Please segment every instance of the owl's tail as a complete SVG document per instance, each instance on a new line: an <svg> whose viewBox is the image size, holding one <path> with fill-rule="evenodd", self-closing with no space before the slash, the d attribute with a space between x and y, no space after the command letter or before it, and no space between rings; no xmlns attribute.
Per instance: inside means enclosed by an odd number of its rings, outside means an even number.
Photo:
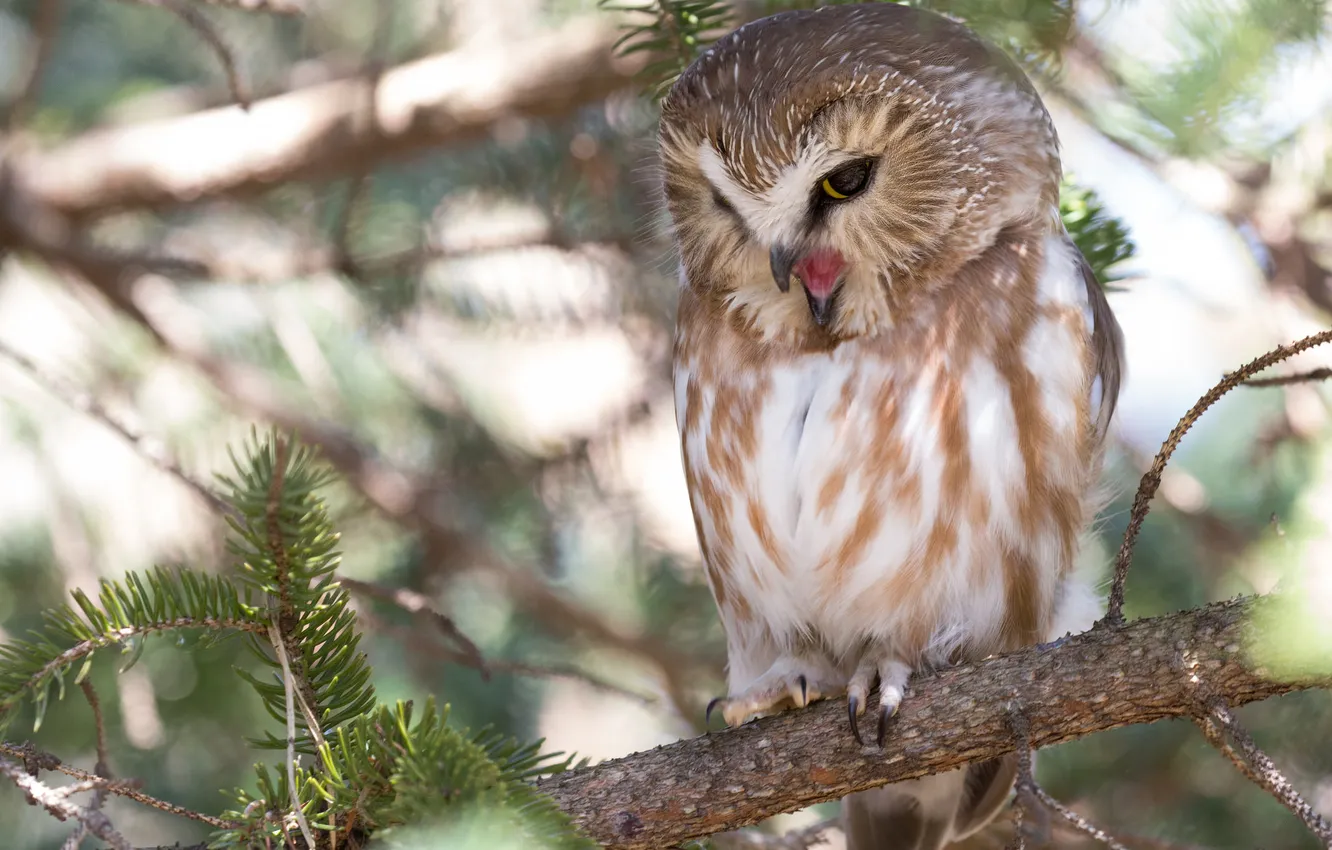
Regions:
<svg viewBox="0 0 1332 850"><path fill-rule="evenodd" d="M848 796L843 803L843 821L848 850L939 850L981 829L993 819L1006 802L1017 773L1017 756L1011 753L1001 758L975 763L953 771L894 784Z"/></svg>

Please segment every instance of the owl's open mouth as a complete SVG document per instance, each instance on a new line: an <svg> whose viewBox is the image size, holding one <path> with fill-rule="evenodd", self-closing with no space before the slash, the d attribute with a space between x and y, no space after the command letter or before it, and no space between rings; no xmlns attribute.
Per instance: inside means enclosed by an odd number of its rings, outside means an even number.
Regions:
<svg viewBox="0 0 1332 850"><path fill-rule="evenodd" d="M819 248L802 255L798 250L776 245L770 252L770 265L774 280L781 292L788 292L793 279L803 287L812 316L816 324L821 327L827 326L834 315L836 302L848 265L839 251L829 248Z"/></svg>

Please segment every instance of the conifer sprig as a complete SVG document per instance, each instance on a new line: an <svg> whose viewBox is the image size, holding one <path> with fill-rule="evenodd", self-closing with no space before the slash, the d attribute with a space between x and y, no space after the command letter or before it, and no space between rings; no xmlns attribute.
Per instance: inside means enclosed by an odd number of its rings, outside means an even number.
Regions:
<svg viewBox="0 0 1332 850"><path fill-rule="evenodd" d="M1124 277L1118 268L1135 254L1136 247L1122 221L1107 212L1102 201L1093 190L1065 179L1060 186L1060 215L1071 237L1094 271L1103 287Z"/></svg>
<svg viewBox="0 0 1332 850"><path fill-rule="evenodd" d="M256 764L255 791L236 791L237 809L227 813L210 847L243 848L280 845L303 832L314 846L359 846L371 833L387 847L412 847L431 830L489 836L497 828L507 846L577 850L595 847L531 780L568 768L570 759L541 753L540 742L523 744L486 729L474 734L447 725L448 710L437 710L432 699L416 716L410 703L378 706L346 591L334 580L338 539L318 490L332 480L313 452L275 434L252 436L241 459L233 455L234 475L223 478L234 536L228 546L239 558L236 578L160 568L102 584L97 600L75 590L73 603L45 614L45 626L27 640L0 645L0 732L26 698L32 700L39 724L55 683L62 697L66 675L78 665L75 682L86 676L97 652L117 646L134 662L146 637L165 632L199 630L204 644L241 631L271 678L236 670L253 686L284 734L267 731L253 743L266 748L287 749L286 726L290 711L300 722L285 770ZM289 707L286 673L297 696Z"/></svg>
<svg viewBox="0 0 1332 850"><path fill-rule="evenodd" d="M303 711L297 711L299 753L315 755L317 739L331 729L371 710L376 702L369 665L359 647L360 638L346 591L335 583L333 573L339 563L337 538L318 490L332 481L331 473L317 463L312 448L291 446L288 441L275 435L261 442L254 437L244 462L233 457L236 475L220 478L240 516L227 518L236 534L228 546L240 559L240 580L263 599L291 667ZM256 689L271 717L285 724L287 705L280 665L267 635L250 635L255 654L271 672L271 678L260 678L244 670L236 671ZM286 739L270 732L252 742L265 748L285 749Z"/></svg>
<svg viewBox="0 0 1332 850"><path fill-rule="evenodd" d="M115 647L128 656L121 670L130 668L141 653L144 639L156 634L201 630L214 639L232 631L261 632L268 627L264 611L248 603L246 595L227 577L157 567L144 574L130 573L121 581L102 580L97 601L79 589L73 592L74 605L65 604L44 614L44 628L30 632L30 639L0 644L0 734L5 730L25 698L31 699L34 709L34 727L39 729L48 704L51 685L56 684L59 698L63 698L66 675L78 663L74 684L87 675L97 652Z"/></svg>
<svg viewBox="0 0 1332 850"><path fill-rule="evenodd" d="M320 751L316 765L296 771L297 795L312 826L319 831L363 836L371 833L388 848L408 844L424 830L446 830L479 818L502 823L514 846L568 850L583 850L597 846L576 832L567 817L549 797L535 790L530 780L568 769L571 759L540 753L540 742L524 745L486 729L472 735L448 725L448 709L438 710L431 698L416 718L411 702L399 702L393 707L381 705L334 730ZM257 764L257 794L238 789L235 808L223 815L244 825L215 833L212 844L217 847L249 847L264 836L279 837L288 815L284 805L292 796L287 775Z"/></svg>
<svg viewBox="0 0 1332 850"><path fill-rule="evenodd" d="M625 19L624 33L615 44L615 50L622 56L647 51L652 57L642 72L645 90L655 99L663 97L683 70L727 28L731 18L731 6L724 0L651 0L625 3L618 0L598 0L598 7L605 11L622 13Z"/></svg>

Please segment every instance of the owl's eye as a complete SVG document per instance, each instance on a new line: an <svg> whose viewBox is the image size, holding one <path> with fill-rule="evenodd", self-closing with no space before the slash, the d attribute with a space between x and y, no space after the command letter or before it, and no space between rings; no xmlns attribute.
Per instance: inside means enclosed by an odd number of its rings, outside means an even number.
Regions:
<svg viewBox="0 0 1332 850"><path fill-rule="evenodd" d="M825 177L821 184L821 189L826 197L836 200L845 200L861 192L867 184L870 172L870 164L864 161L859 161L843 167Z"/></svg>

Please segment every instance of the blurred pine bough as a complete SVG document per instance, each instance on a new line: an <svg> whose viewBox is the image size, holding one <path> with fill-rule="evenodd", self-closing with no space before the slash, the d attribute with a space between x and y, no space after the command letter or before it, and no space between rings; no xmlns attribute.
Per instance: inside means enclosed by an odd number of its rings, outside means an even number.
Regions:
<svg viewBox="0 0 1332 850"><path fill-rule="evenodd" d="M328 845L327 835L336 834L342 847L357 847L372 835L385 847L412 847L423 841L480 847L512 846L574 850L596 846L577 833L556 805L530 785L532 779L567 769L572 761L540 753L540 742L522 745L487 728L474 734L454 728L431 697L422 706L378 704L347 592L332 575L339 564L338 541L319 491L332 480L313 452L273 433L248 444L231 477L222 479L233 534L227 545L238 560L234 578L183 569L131 573L119 581L103 581L97 600L76 589L73 603L45 613L46 627L25 639L0 645L0 739L10 732L25 702L31 704L34 731L40 728L52 692L64 697L67 685L85 683L95 658L117 650L126 657L121 673L135 665L146 639L191 637L195 651L203 652L229 638L242 638L272 678L235 669L255 690L283 735L266 728L250 745L288 754L284 765L256 764L256 793L239 789L209 843L217 849L268 846L303 836L308 847Z"/></svg>

